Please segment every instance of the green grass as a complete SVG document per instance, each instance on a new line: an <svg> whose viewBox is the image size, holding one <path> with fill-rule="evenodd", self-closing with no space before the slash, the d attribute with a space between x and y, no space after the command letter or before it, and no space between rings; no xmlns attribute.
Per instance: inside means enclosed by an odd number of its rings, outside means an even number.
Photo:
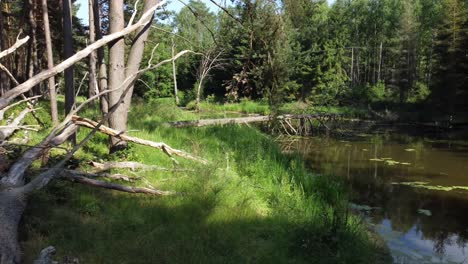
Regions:
<svg viewBox="0 0 468 264"><path fill-rule="evenodd" d="M222 127L176 129L158 126L157 122L196 118L193 113L182 111L167 103L161 103L153 105L135 105L130 114L131 135L155 141L163 141L176 148L182 149L209 160L209 165L204 165L180 159L180 167L189 171L165 172L136 172L155 187L165 190L174 190L183 195L167 197L156 197L118 193L59 181L36 193L31 198L22 226L21 238L26 263L31 263L39 250L49 245L55 245L58 249L57 258L78 257L81 263L376 263L379 259L376 245L368 236L365 225L357 218L348 213L346 196L340 183L328 177L313 175L305 170L301 156L285 156L273 139L253 128L235 125ZM160 151L142 146L133 145L121 155L107 155L107 137L98 134L81 150L69 165L89 169L86 161L101 159L125 159L172 168L174 164ZM89 130L80 128L77 138L83 138ZM31 139L36 143L45 132L41 132ZM60 155L60 149L53 153L52 161ZM97 112L89 110L83 115L94 116ZM44 120L47 116L45 110L41 115ZM131 171L120 171L128 175Z"/></svg>
<svg viewBox="0 0 468 264"><path fill-rule="evenodd" d="M279 112L285 114L301 114L308 113L306 114L326 113L339 114L355 118L364 118L369 114L367 109L353 107L339 106L315 106L300 102L294 102L292 103L285 103L279 108ZM248 100L243 100L239 103L229 103L223 104L202 102L200 105L200 111L203 112L212 113L235 112L247 114L254 114L267 115L271 113L269 105L263 102L260 102Z"/></svg>

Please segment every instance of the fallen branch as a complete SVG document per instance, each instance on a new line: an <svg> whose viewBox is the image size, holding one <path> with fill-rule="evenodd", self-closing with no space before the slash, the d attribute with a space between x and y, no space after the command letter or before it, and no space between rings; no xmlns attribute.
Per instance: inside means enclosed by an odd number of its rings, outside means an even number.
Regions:
<svg viewBox="0 0 468 264"><path fill-rule="evenodd" d="M172 191L163 191L151 188L139 187L126 186L97 180L82 176L81 173L76 173L73 171L69 171L65 170L60 174L61 178L67 180L91 186L120 191L130 193L139 193L155 195L164 196L177 194Z"/></svg>
<svg viewBox="0 0 468 264"><path fill-rule="evenodd" d="M7 126L0 127L0 142L9 138L14 132L20 128L20 125L28 113L34 111L34 109L26 108Z"/></svg>
<svg viewBox="0 0 468 264"><path fill-rule="evenodd" d="M29 149L13 164L8 173L5 177L1 179L1 184L5 186L19 186L24 185L24 173L32 163L42 155L49 149L60 145L68 139L76 130L76 125L70 125L59 134L57 135L52 134L50 135L40 143L36 146Z"/></svg>
<svg viewBox="0 0 468 264"><path fill-rule="evenodd" d="M38 98L42 96L40 95L24 99L9 105L0 111L0 121L3 120L5 112L12 108L13 107L22 103L30 101Z"/></svg>
<svg viewBox="0 0 468 264"><path fill-rule="evenodd" d="M105 126L101 125L98 129L100 132L119 139L125 141L127 141L142 145L148 146L162 150L166 154L171 157L173 155L196 161L200 162L207 165L207 161L201 158L196 157L189 154L183 151L175 149L164 143L160 142L155 142L134 137L126 135L122 132L115 130ZM74 115L76 116L72 116L72 120L76 125L85 127L95 129L98 123L89 119L84 118Z"/></svg>
<svg viewBox="0 0 468 264"><path fill-rule="evenodd" d="M100 171L106 171L112 169L129 169L133 170L133 171L138 169L147 170L158 170L169 171L170 169L162 167L152 165L148 165L136 162L129 162L131 161L123 162L109 162L103 163L93 162L92 160L91 165L96 168Z"/></svg>
<svg viewBox="0 0 468 264"><path fill-rule="evenodd" d="M83 172L75 170L64 170L65 172L69 174L78 175L89 178L107 178L107 179L123 181L130 182L136 182L134 181L139 180L143 177L133 177L122 174L117 174L101 173L97 173Z"/></svg>

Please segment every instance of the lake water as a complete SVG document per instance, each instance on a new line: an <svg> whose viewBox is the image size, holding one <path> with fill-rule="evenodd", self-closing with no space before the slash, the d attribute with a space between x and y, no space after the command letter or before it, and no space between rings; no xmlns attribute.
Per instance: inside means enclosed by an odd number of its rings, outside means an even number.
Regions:
<svg viewBox="0 0 468 264"><path fill-rule="evenodd" d="M342 177L351 190L352 196L351 209L360 213L383 238L390 249L395 263L468 263L468 141L442 140L428 139L422 136L413 136L397 131L377 128L371 135L355 135L351 137L328 137L322 136L306 138L288 138L281 141L285 152L299 151L303 154L311 170L317 173Z"/></svg>

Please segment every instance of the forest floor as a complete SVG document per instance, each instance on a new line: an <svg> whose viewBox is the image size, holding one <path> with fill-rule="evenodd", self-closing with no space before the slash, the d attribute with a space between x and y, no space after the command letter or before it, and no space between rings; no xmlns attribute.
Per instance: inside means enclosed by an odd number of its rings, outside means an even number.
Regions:
<svg viewBox="0 0 468 264"><path fill-rule="evenodd" d="M389 263L383 242L371 235L362 219L351 214L348 209L347 195L339 180L329 177L314 175L305 169L301 155L284 155L273 138L252 127L235 125L198 128L171 128L158 125L163 122L196 119L198 114L180 109L166 99L149 104L137 103L130 112L130 135L154 141L162 141L172 146L209 160L207 165L180 159L177 166L160 151L145 146L133 145L126 151L117 155L109 155L107 149L108 136L96 135L67 166L85 171L90 170L90 161L127 160L169 168L169 171L151 171L135 172L124 170L113 171L145 179L135 185L144 185L149 183L159 189L177 191L180 195L165 197L125 194L59 181L32 196L22 225L21 239L26 263L32 263L33 258L44 246L53 245L57 247L57 259L78 258L81 263ZM39 141L44 132L29 132L30 144ZM52 163L60 158L64 150L54 149L48 162ZM95 119L99 117L95 111L89 109L84 116ZM81 127L77 138L84 138L89 130ZM219 109L211 108L212 113L223 114ZM41 109L44 120L47 111ZM31 117L26 122L35 123Z"/></svg>

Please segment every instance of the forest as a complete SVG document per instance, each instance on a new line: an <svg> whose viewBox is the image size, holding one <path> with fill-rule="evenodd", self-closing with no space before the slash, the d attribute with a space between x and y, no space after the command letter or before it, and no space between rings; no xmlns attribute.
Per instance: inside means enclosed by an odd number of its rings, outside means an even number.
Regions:
<svg viewBox="0 0 468 264"><path fill-rule="evenodd" d="M462 0L175 0L22 0L0 0L0 255L0 264L19 263L188 263L391 263L396 260L395 250L382 234L368 226L387 219L380 212L369 224L362 215L379 207L401 221L393 224L407 231L428 219L405 222L395 203L386 209L379 194L391 189L418 201L401 207L414 218L428 216L428 207L434 206L438 191L468 190L458 181L437 181L439 176L449 174L435 167L429 174L429 164L420 165L439 153L430 153L426 144L449 144L450 151L467 151L468 97L468 1ZM350 179L351 173L368 174L362 167L351 167L351 158L361 157L352 166L364 161L375 178L394 169L396 174L376 182L365 198L356 198L356 188L366 188ZM463 247L467 228L461 223L454 231L438 233L438 222L423 232L439 244L435 253L442 258L452 234ZM466 168L454 169L464 162L450 154L447 163L458 177ZM339 150L330 147L322 158L311 158L319 146L339 144ZM468 204L463 193L447 198L462 207ZM325 164L347 163L347 170L324 168ZM316 148L301 150L317 138L321 139ZM394 179L413 170L414 179ZM398 153L413 161L391 159ZM175 2L183 6L175 12L170 8ZM305 137L312 141L292 148ZM80 9L86 10L87 19L78 14Z"/></svg>

